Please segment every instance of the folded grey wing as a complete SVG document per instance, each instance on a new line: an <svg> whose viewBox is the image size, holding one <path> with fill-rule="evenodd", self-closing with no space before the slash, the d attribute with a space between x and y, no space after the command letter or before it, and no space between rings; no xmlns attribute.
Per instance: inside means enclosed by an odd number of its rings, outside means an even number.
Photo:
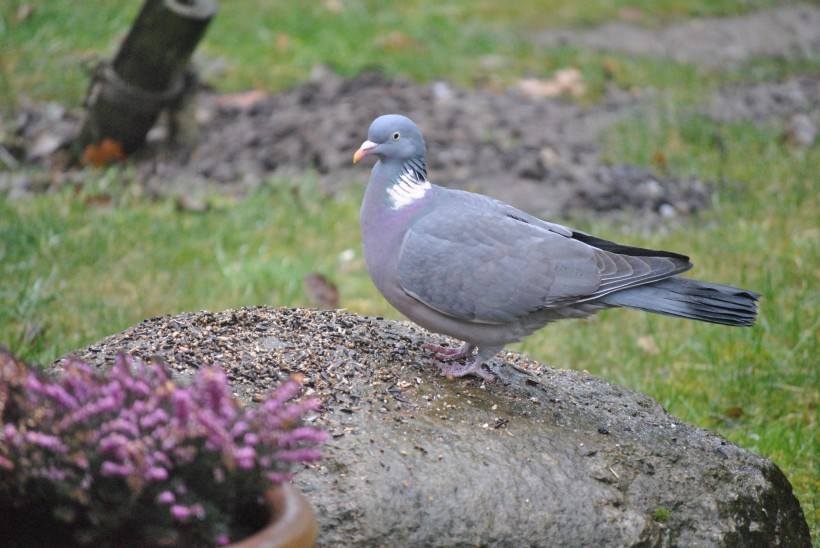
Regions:
<svg viewBox="0 0 820 548"><path fill-rule="evenodd" d="M595 250L587 245L510 217L472 212L468 215L449 215L443 212L434 212L419 220L408 230L399 252L398 279L405 291L428 306L444 314L464 320L485 323L506 323L536 310L569 300L574 301L596 291L601 282Z"/></svg>
<svg viewBox="0 0 820 548"><path fill-rule="evenodd" d="M482 323L507 323L537 310L560 307L593 300L616 291L666 278L688 269L692 264L679 256L632 256L606 251L551 230L550 226L533 224L527 220L478 209L465 213L438 208L415 222L403 239L397 265L399 282L407 293L438 312L464 320Z"/></svg>

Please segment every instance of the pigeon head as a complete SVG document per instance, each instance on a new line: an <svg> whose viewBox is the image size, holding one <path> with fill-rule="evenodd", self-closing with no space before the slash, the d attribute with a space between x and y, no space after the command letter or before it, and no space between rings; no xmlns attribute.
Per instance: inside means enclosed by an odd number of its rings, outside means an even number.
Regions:
<svg viewBox="0 0 820 548"><path fill-rule="evenodd" d="M354 163L369 155L374 155L381 160L401 163L413 159L423 160L425 156L425 145L420 131L413 121L404 116L396 114L388 114L376 118L372 123L368 132L368 138L356 152L353 159Z"/></svg>

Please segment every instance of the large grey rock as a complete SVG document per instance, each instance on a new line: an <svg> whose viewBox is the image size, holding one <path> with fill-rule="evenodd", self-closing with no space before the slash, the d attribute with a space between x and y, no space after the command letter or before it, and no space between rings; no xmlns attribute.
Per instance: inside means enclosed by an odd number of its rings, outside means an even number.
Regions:
<svg viewBox="0 0 820 548"><path fill-rule="evenodd" d="M471 379L451 380L438 376L421 344L429 335L408 324L358 316L349 313L258 307L214 313L203 312L151 319L73 354L103 366L120 350L145 358L160 354L182 378L191 374L199 364L223 364L239 397L249 401L287 375L303 373L310 391L324 399L324 410L315 422L331 432L322 463L297 472L296 484L310 497L320 518L320 545L409 546L504 545L577 546L810 546L808 526L787 479L773 462L736 446L714 433L684 424L648 397L579 372L552 369L508 352L490 364L502 382L486 385Z"/></svg>

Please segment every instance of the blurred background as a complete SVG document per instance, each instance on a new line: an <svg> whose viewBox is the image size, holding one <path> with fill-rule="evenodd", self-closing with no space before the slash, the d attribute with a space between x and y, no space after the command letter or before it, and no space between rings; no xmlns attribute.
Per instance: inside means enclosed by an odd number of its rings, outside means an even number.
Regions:
<svg viewBox="0 0 820 548"><path fill-rule="evenodd" d="M114 55L140 9L140 0L96 2L6 0L0 7L0 342L22 357L41 364L154 316L255 305L343 307L359 314L401 318L376 292L364 268L359 241L358 208L371 166L349 163L374 117L387 112L407 113L421 126L427 140L432 181L490 194L531 212L607 238L691 255L696 277L762 292L760 323L753 329L733 329L626 311L608 311L589 321L553 324L514 348L554 367L582 370L651 395L682 420L717 431L737 444L773 459L791 479L817 541L820 521L818 315L820 146L820 8L817 3L734 0L597 0L392 2L327 0L309 3L243 0L222 3L192 59L198 75L196 100L178 120L163 117L148 137L148 146L125 159L114 153L74 165L63 152L81 121L91 66ZM168 133L183 132L183 145L164 146Z"/></svg>

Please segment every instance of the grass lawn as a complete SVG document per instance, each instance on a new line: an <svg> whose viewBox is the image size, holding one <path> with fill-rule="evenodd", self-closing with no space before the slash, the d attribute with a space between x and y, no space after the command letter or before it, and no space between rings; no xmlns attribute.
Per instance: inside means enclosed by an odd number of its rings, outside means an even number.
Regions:
<svg viewBox="0 0 820 548"><path fill-rule="evenodd" d="M650 165L657 152L665 155L668 172L720 181L712 209L661 232L602 221L577 226L606 238L688 253L696 264L693 276L762 292L760 324L752 329L733 329L620 310L604 312L592 321L554 324L515 347L554 367L579 369L651 395L682 420L717 431L742 446L775 460L793 483L817 542L820 532L820 452L818 438L820 292L818 167L820 146L796 152L781 143L778 125L718 124L687 112L686 105L705 100L722 84L803 72L820 73L820 59L783 64L758 59L735 71L716 73L656 60L562 48L538 50L522 40L521 30L594 24L616 18L623 8L638 9L646 26L698 15L736 14L748 9L748 1L553 1L538 3L516 0L499 10L497 2L396 2L391 5L340 0L313 3L306 13L281 1L244 0L222 4L198 56L219 77L211 82L221 89L280 89L306 78L315 63L326 63L345 75L374 66L421 81L445 75L460 85L509 81L526 73L548 77L556 67L579 66L592 90L586 101L594 101L603 88L603 67L617 66L616 85L657 88L657 110L613 129L602 141L605 156L613 161ZM358 232L358 206L362 189L331 198L322 194L312 180L270 180L252 196L240 202L215 196L215 207L204 213L179 212L170 201L147 201L119 183L119 168L90 173L84 188L14 201L0 196L0 342L30 360L44 362L153 316L203 309L218 310L256 304L307 306L300 283L307 272L321 271L338 283L343 306L357 313L399 317L375 291L363 267ZM0 112L10 112L26 97L78 105L87 82L78 65L94 52L110 55L141 3L121 0L95 5L60 0L38 3L28 15L23 0L9 0L0 7ZM491 72L483 61L490 54L511 61Z"/></svg>

